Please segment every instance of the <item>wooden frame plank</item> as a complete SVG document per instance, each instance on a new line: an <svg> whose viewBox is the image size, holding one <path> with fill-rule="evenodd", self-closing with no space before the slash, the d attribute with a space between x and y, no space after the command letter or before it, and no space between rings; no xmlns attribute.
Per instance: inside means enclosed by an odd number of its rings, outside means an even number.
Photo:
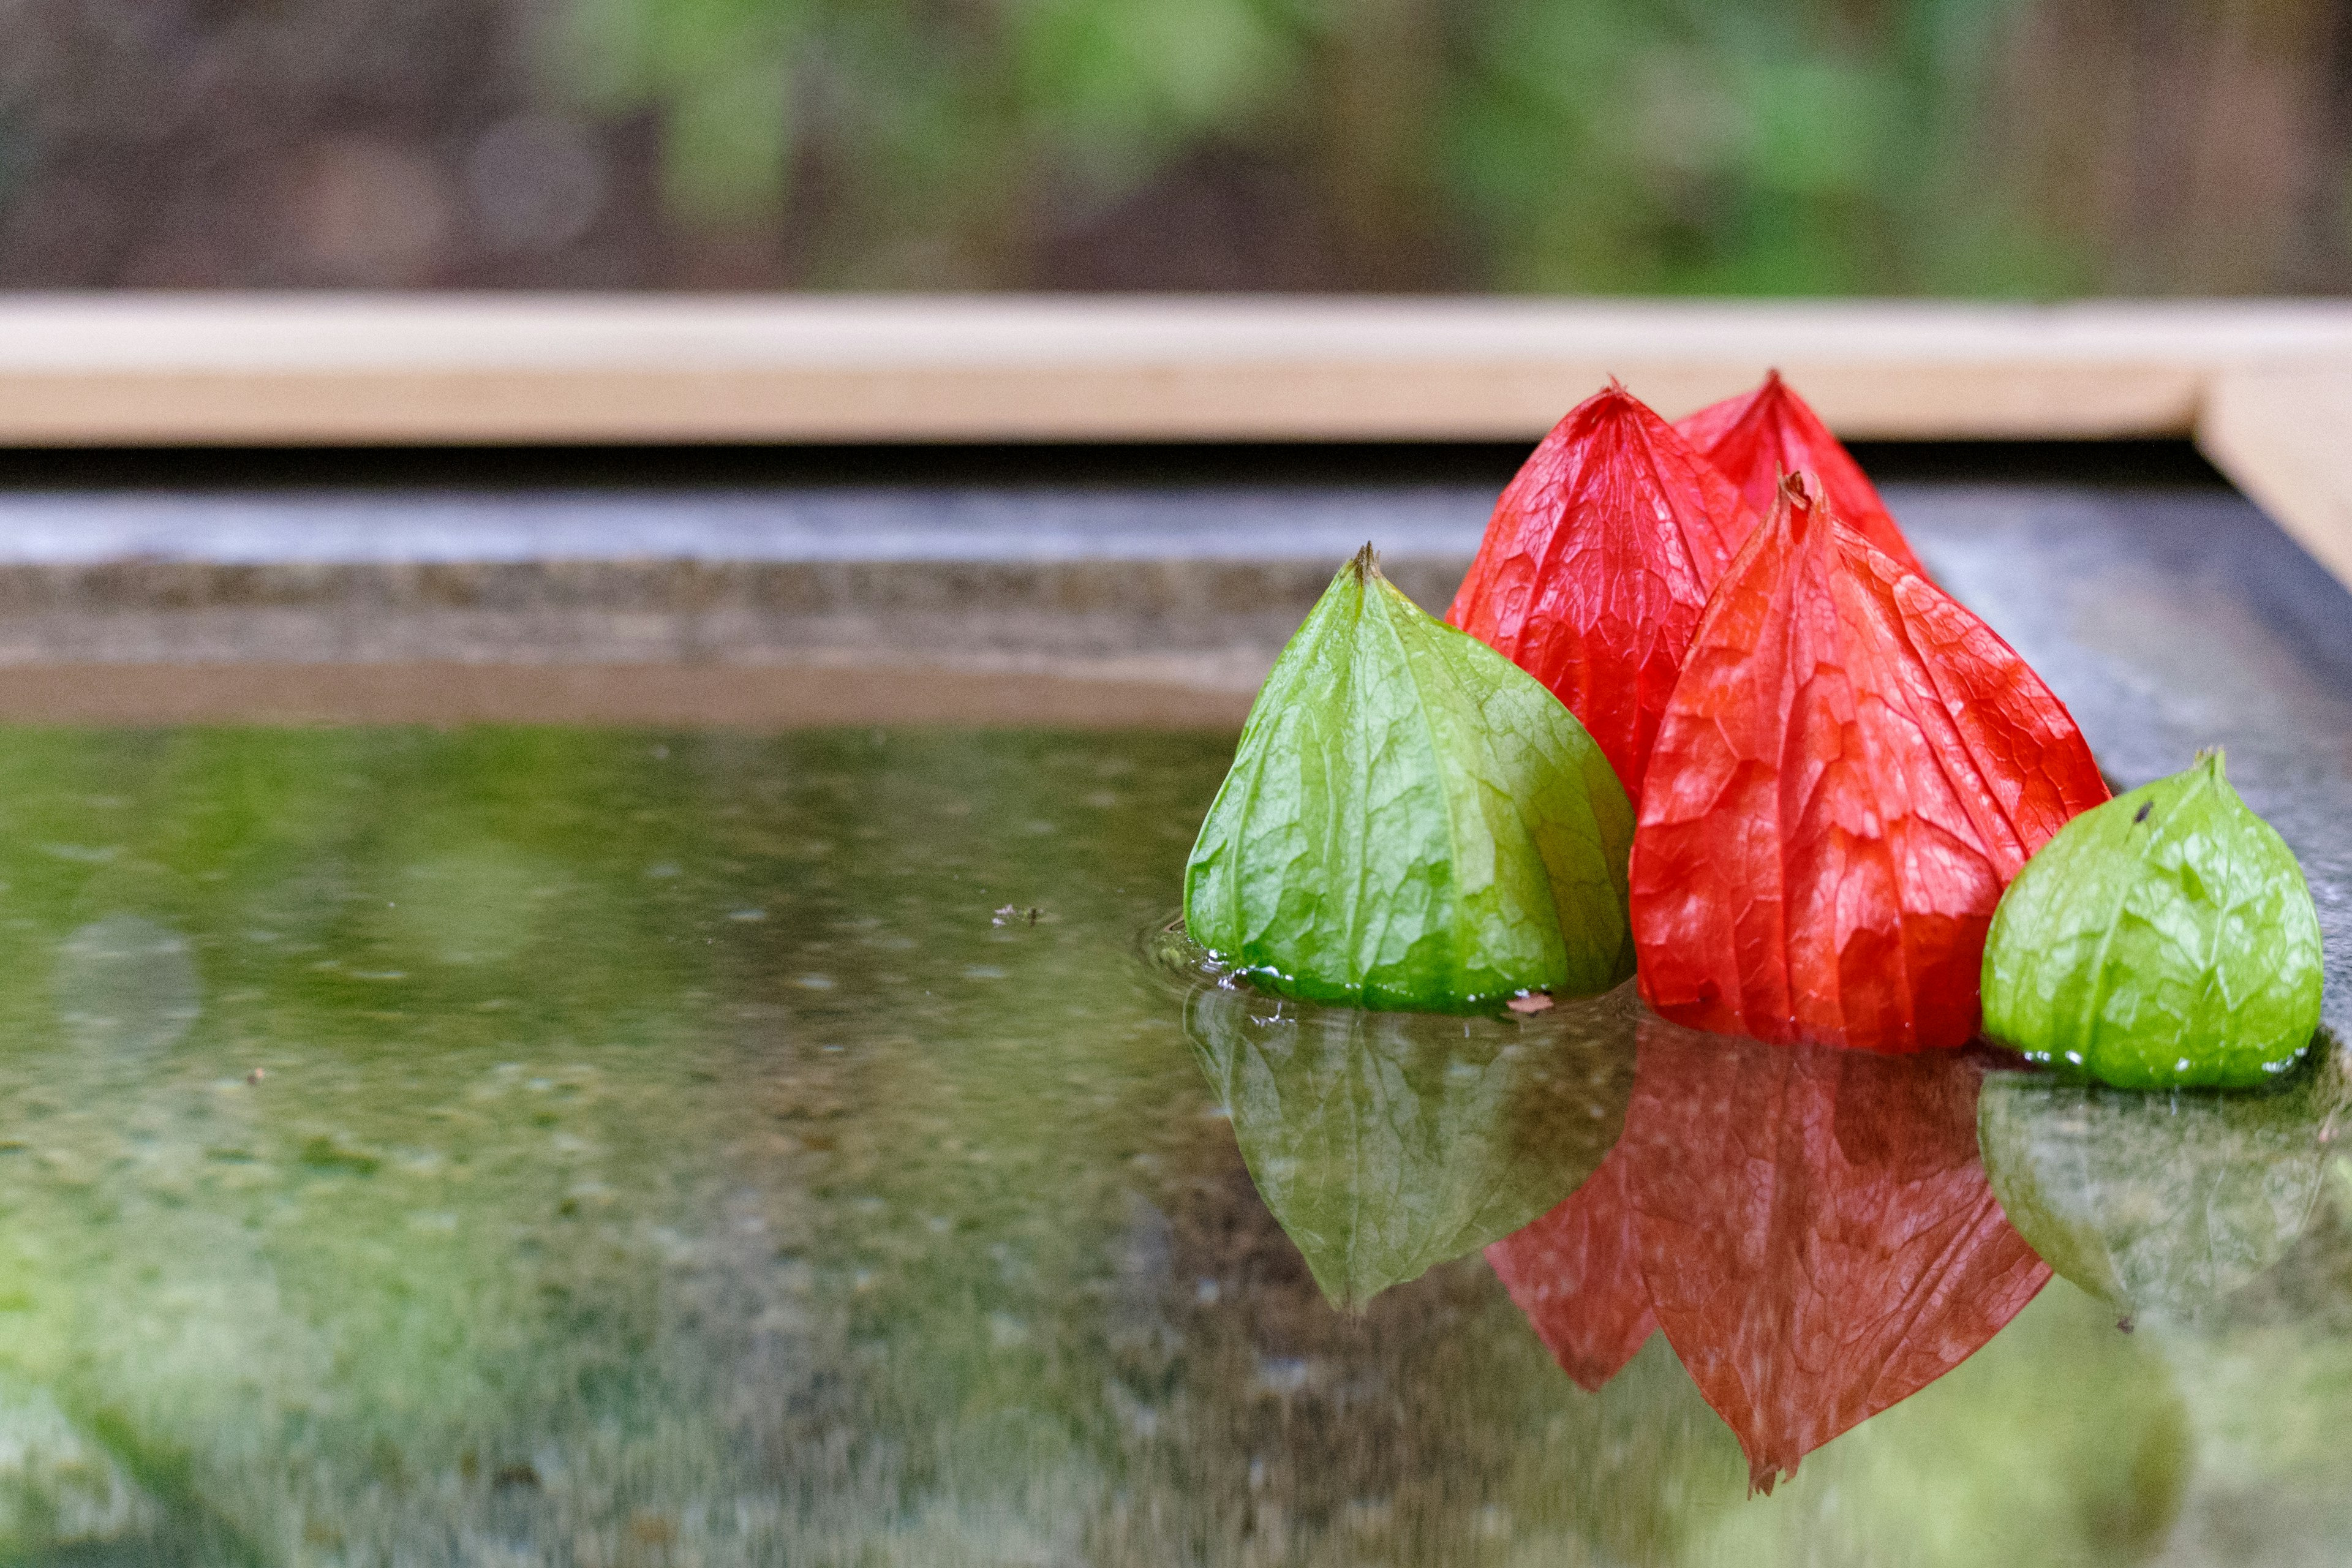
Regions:
<svg viewBox="0 0 2352 1568"><path fill-rule="evenodd" d="M1933 438L2187 436L2214 376L2230 370L2352 363L2352 306L2324 303L2011 306L1939 304L1225 299L212 295L0 297L0 443L17 446L971 441L1528 440L1612 374L1671 416L1744 387L1776 364L1849 437Z"/></svg>
<svg viewBox="0 0 2352 1568"><path fill-rule="evenodd" d="M2218 376L2209 390L2197 431L2197 441L2210 460L2294 537L2337 578L2352 585L2352 363L2338 367L2240 368Z"/></svg>

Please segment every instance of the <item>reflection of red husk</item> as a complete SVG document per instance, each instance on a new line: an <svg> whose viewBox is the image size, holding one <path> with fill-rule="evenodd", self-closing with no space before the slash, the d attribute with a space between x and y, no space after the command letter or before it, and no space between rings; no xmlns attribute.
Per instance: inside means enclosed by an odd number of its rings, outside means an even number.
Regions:
<svg viewBox="0 0 2352 1568"><path fill-rule="evenodd" d="M1535 450L1499 500L1481 546L1446 618L1451 624L1495 647L1546 685L1579 717L1637 803L1654 734L1708 594L1757 521L1732 486L1654 412L1614 384L1571 411Z"/></svg>
<svg viewBox="0 0 2352 1568"><path fill-rule="evenodd" d="M1845 447L1775 370L1752 392L1724 400L1675 422L1675 427L1739 489L1747 504L1759 515L1770 510L1781 476L1807 470L1818 476L1829 507L1882 550L1914 571L1924 571L1878 492Z"/></svg>
<svg viewBox="0 0 2352 1568"><path fill-rule="evenodd" d="M1619 1146L1583 1188L1542 1219L1487 1248L1486 1257L1548 1348L1580 1385L1597 1390L1638 1348L1653 1322L1661 1327L1702 1394L1733 1428L1749 1462L1751 1486L1768 1490L1811 1450L1932 1382L1987 1343L2040 1289L2051 1273L2002 1215L1982 1169L1974 1130L1980 1063L1961 1052L1895 1058L1814 1047L1776 1047L1696 1033L1651 1018L1643 1025L1633 1096Z"/></svg>
<svg viewBox="0 0 2352 1568"><path fill-rule="evenodd" d="M1702 1393L1734 1429L1749 1461L1751 1485L1767 1489L1808 1452L1949 1371L1991 1339L2042 1288L2051 1272L2004 1218L1981 1166L1975 1130L1979 1064L1962 1054L1893 1058L1820 1047L1771 1047L1645 1026L1623 1142L1643 1272L1658 1321Z"/></svg>
<svg viewBox="0 0 2352 1568"><path fill-rule="evenodd" d="M1832 516L1799 476L1729 568L1701 621L1657 732L1632 854L1629 905L1643 997L1675 1022L1778 1042L1809 1041L1893 1052L1961 1046L1978 1032L1981 949L2000 894L2032 854L2073 816L2108 796L2091 753L2067 710L2014 652L1973 615Z"/></svg>
<svg viewBox="0 0 2352 1568"><path fill-rule="evenodd" d="M1574 1194L1537 1221L1486 1248L1485 1256L1546 1347L1572 1379L1588 1391L1598 1391L1636 1353L1656 1326L1646 1286L1639 1273L1633 1211L1622 1155L1614 1152Z"/></svg>

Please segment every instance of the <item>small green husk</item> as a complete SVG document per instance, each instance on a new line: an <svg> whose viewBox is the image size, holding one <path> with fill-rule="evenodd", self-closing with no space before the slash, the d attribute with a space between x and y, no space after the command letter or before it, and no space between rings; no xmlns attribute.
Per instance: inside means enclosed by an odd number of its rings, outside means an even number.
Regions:
<svg viewBox="0 0 2352 1568"><path fill-rule="evenodd" d="M1339 572L1278 659L1249 715L1232 770L1209 812L1186 868L1185 921L1192 938L1266 989L1303 998L1389 1009L1461 1013L1490 1010L1528 991L1581 996L1607 990L1633 972L1625 907L1633 808L1601 750L1559 700L1492 648L1429 617L1381 575L1369 546Z"/></svg>
<svg viewBox="0 0 2352 1568"><path fill-rule="evenodd" d="M2126 1088L2248 1088L2272 1081L2303 1055L2319 1025L2323 977L2320 931L2310 888L2287 845L2233 791L2217 750L2186 771L2127 793L2074 819L2031 859L2000 900L1986 946L1982 982L1985 1035L2062 1072Z"/></svg>

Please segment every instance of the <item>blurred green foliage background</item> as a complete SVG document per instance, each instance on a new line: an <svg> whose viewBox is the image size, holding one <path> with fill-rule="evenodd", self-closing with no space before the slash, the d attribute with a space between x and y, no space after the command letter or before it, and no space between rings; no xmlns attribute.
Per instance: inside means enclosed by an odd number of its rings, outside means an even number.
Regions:
<svg viewBox="0 0 2352 1568"><path fill-rule="evenodd" d="M1992 295L2337 292L2352 286L2352 21L2330 0L184 0L161 5L35 0L0 11L0 284L1330 289Z"/></svg>

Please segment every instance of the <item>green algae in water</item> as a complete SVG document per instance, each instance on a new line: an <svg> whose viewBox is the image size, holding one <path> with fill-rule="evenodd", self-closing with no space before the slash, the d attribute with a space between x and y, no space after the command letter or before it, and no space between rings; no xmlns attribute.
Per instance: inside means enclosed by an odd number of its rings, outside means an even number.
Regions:
<svg viewBox="0 0 2352 1568"><path fill-rule="evenodd" d="M1633 973L1625 903L1633 807L1600 749L1559 699L1490 647L1429 617L1380 574L1369 547L1338 574L1277 661L1251 711L1232 769L1202 828L1185 872L1184 914L1191 937L1269 989L1314 1001L1435 1012L1479 1012L1527 990L1580 996L1605 991Z"/></svg>
<svg viewBox="0 0 2352 1568"><path fill-rule="evenodd" d="M2140 787L2079 816L2034 855L2001 899L1986 944L1983 975L1984 1033L2036 1061L2121 1088L2246 1088L2263 1084L2294 1064L2310 1045L2320 1020L2323 982L2321 934L2310 889L2290 848L2233 791L2217 750L2183 773Z"/></svg>
<svg viewBox="0 0 2352 1568"><path fill-rule="evenodd" d="M781 735L543 730L13 731L0 741L0 1557L12 1562L830 1564L1234 1562L1756 1563L2129 1561L2168 1516L2142 1456L2179 1386L2196 1394L2192 1450L2246 1455L2194 1502L2261 1496L2256 1540L2276 1549L2352 1539L2342 1447L2352 1245L2328 1197L2288 1261L2319 1321L2276 1310L2210 1353L2113 1333L2114 1314L2055 1287L1959 1371L1817 1454L1770 1499L1749 1502L1737 1445L1658 1339L1600 1396L1573 1390L1479 1259L1442 1264L1346 1314L1333 1310L1258 1195L1186 1040L1181 1005L1130 956L1136 931L1159 922L1231 736L866 731ZM1401 1181L1392 1201L1475 1215L1486 1148L1526 1150L1524 1075L1572 1077L1585 1058L1478 1066L1503 1020L1422 1018L1473 1032L1467 1073L1403 1065L1389 1104L1456 1185ZM2260 1447L2212 1413L2254 1408ZM1006 903L1044 916L994 926Z"/></svg>
<svg viewBox="0 0 2352 1568"><path fill-rule="evenodd" d="M1220 738L823 734L781 737L476 729L471 731L7 732L0 772L0 1558L62 1551L159 1562L474 1562L636 1561L655 1544L711 1563L937 1558L920 1541L889 1546L943 1470L985 1496L1028 1482L1076 1520L1095 1509L1102 1462L1061 1415L1101 1407L1100 1363L1069 1384L1054 1370L1079 1275L1118 1249L1158 1193L1131 1161L1186 1167L1217 1137L1178 1031L1153 1034L1140 992L1118 983L1116 941L1180 867L1185 843L1163 826L1195 815L1219 776ZM983 1504L963 1521L946 1504L925 1540L1035 1547ZM989 910L1010 901L1047 909L1037 926L993 927Z"/></svg>

